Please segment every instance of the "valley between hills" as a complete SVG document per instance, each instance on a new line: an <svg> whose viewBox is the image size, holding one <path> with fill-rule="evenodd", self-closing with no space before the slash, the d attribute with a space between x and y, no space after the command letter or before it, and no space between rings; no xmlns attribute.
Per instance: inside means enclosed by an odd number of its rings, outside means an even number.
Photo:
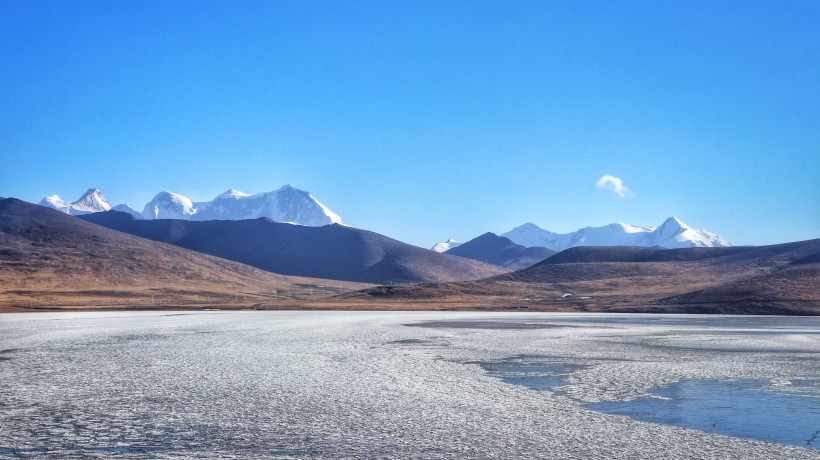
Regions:
<svg viewBox="0 0 820 460"><path fill-rule="evenodd" d="M490 233L442 253L417 247L371 232L339 224L308 226L276 222L266 217L237 220L138 219L134 214L110 210L76 215L10 198L0 200L0 311L87 309L319 309L366 310L475 310L767 314L820 315L820 239L768 246L667 248L616 246L577 246L557 252L546 248L527 248Z"/></svg>

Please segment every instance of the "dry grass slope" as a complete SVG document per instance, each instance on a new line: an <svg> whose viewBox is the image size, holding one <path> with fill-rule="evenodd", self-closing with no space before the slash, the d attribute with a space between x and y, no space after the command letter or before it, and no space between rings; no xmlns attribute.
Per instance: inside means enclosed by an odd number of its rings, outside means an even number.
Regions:
<svg viewBox="0 0 820 460"><path fill-rule="evenodd" d="M14 199L0 199L0 308L8 309L31 308L209 308L248 308L259 303L268 307L291 306L304 300L367 287L367 284L332 281L278 275L235 262L113 231L49 209Z"/></svg>
<svg viewBox="0 0 820 460"><path fill-rule="evenodd" d="M560 253L529 269L476 281L373 288L305 304L315 308L436 309L506 309L536 311L581 311L776 314L820 315L820 239L802 242L751 248L711 248L672 251L625 248L578 248Z"/></svg>

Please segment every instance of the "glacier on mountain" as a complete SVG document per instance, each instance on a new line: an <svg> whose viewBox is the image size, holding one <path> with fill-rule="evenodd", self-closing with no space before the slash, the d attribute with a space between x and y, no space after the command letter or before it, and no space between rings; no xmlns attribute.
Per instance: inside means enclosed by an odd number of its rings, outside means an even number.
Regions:
<svg viewBox="0 0 820 460"><path fill-rule="evenodd" d="M615 223L600 227L587 227L571 233L559 234L543 229L532 223L528 223L515 228L501 235L514 242L527 247L544 247L558 251L577 246L626 246L676 248L697 247L724 247L733 246L730 242L711 232L690 227L675 217L670 217L659 227L644 227L621 223Z"/></svg>

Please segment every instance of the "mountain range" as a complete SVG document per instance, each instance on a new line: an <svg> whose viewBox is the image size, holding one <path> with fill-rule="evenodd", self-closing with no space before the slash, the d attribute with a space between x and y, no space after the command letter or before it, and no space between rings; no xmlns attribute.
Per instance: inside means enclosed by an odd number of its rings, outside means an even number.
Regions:
<svg viewBox="0 0 820 460"><path fill-rule="evenodd" d="M232 188L209 201L195 202L184 196L168 191L159 192L138 212L124 204L112 206L99 189L91 188L74 202L66 202L57 195L46 197L39 204L72 215L84 215L112 210L128 213L137 218L146 220L175 219L199 221L222 220L242 220L266 217L278 222L310 226L321 226L333 224L344 224L342 218L313 197L311 193L286 185L276 190L251 195ZM675 248L692 247L729 247L732 243L709 231L691 228L676 217L670 217L658 227L645 227L621 223L615 223L600 227L586 227L570 233L560 234L543 229L532 223L522 225L500 235L514 243L527 248L544 248L559 252L568 248L582 246L625 246ZM458 247L460 243L450 239L435 245L432 250L436 252L446 252ZM479 260L490 258L473 251L470 256Z"/></svg>
<svg viewBox="0 0 820 460"><path fill-rule="evenodd" d="M72 215L81 215L112 210L125 212L142 219L177 219L201 221L212 220L240 220L266 217L278 222L290 223L308 226L318 226L343 223L341 218L313 197L310 193L285 184L278 190L250 195L235 189L230 189L209 201L195 202L184 196L168 191L159 192L143 208L142 212L138 212L124 204L112 206L99 189L91 188L76 201L69 203L54 195L44 198L39 204Z"/></svg>
<svg viewBox="0 0 820 460"><path fill-rule="evenodd" d="M116 210L79 216L79 218L104 227L155 241L159 241L242 263L279 274L380 284L452 281L481 278L507 272L501 267L455 255L441 254L404 243L376 233L338 224L316 227L279 223L265 217L256 219L195 221L176 219L143 220Z"/></svg>
<svg viewBox="0 0 820 460"><path fill-rule="evenodd" d="M142 219L132 213L115 211L98 190L93 189L71 204L50 196L46 203L54 210L13 199L0 199L0 307L19 306L27 301L54 306L89 306L89 301L117 308L154 308L158 306L208 307L212 295L224 306L249 307L245 295L255 304L271 308L283 307L276 295L289 293L291 307L313 308L444 309L509 309L574 311L799 314L820 314L820 240L755 247L730 247L728 242L708 232L693 229L673 217L656 229L619 224L579 230L574 237L550 233L536 243L575 245L553 255L554 250L543 246L528 247L507 237L488 233L441 253L412 246L372 232L338 224L311 226L275 222L269 218L193 221L192 215L241 214L243 206L259 209L250 196L232 190L206 205L177 200L183 209L193 210L186 219ZM366 289L333 297L326 295L358 288ZM161 306L152 302L156 294L166 298ZM630 246L592 246L606 242ZM663 244L691 247L666 249ZM221 199L233 203L219 209Z"/></svg>
<svg viewBox="0 0 820 460"><path fill-rule="evenodd" d="M675 217L670 217L658 227L644 227L621 223L614 223L600 227L586 227L570 233L560 234L545 230L529 222L500 235L516 243L526 247L543 247L559 252L572 247L585 246L623 246L674 248L697 247L726 247L733 246L730 242L719 236L706 230L694 229Z"/></svg>

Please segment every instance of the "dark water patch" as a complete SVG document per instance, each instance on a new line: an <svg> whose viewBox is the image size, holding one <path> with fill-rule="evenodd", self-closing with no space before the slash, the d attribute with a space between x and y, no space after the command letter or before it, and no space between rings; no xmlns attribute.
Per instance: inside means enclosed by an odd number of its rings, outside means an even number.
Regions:
<svg viewBox="0 0 820 460"><path fill-rule="evenodd" d="M496 361L473 361L466 364L478 364L490 375L499 379L506 383L524 386L530 389L542 391L565 385L568 377L571 373L586 366L556 360L552 358L532 355L520 355Z"/></svg>
<svg viewBox="0 0 820 460"><path fill-rule="evenodd" d="M425 338L413 338L403 339L386 342L385 345L418 347L424 348L431 347L444 347L449 345L449 342L442 337L429 337Z"/></svg>
<svg viewBox="0 0 820 460"><path fill-rule="evenodd" d="M13 357L6 355L22 350L19 348L9 348L11 349L6 349L0 350L0 361L8 361L13 359Z"/></svg>
<svg viewBox="0 0 820 460"><path fill-rule="evenodd" d="M528 321L506 321L490 320L486 321L476 320L443 320L439 321L426 321L415 323L403 324L406 326L414 327L437 328L466 329L516 330L530 330L545 329L568 328L578 328L584 326L558 324Z"/></svg>
<svg viewBox="0 0 820 460"><path fill-rule="evenodd" d="M108 447L98 447L86 448L76 447L72 449L68 447L68 450L84 450L116 454L138 453L145 454L158 451L165 451L170 450L170 447L158 446L112 446Z"/></svg>
<svg viewBox="0 0 820 460"><path fill-rule="evenodd" d="M106 341L120 344L135 342L147 342L167 339L171 336L165 334L145 333L140 333L136 334L130 334L116 335L111 337Z"/></svg>
<svg viewBox="0 0 820 460"><path fill-rule="evenodd" d="M399 345L406 344L410 345L417 344L427 344L431 343L431 341L423 339L418 339L414 338L412 339L406 339L398 340L387 342L389 344L395 344Z"/></svg>
<svg viewBox="0 0 820 460"><path fill-rule="evenodd" d="M656 397L644 397L629 401L609 401L587 404L588 408L604 413L627 416L642 421L666 424L726 435L820 449L820 396L818 382L803 380L786 385L772 386L767 381L753 380L733 381L711 380L685 380L649 392Z"/></svg>

